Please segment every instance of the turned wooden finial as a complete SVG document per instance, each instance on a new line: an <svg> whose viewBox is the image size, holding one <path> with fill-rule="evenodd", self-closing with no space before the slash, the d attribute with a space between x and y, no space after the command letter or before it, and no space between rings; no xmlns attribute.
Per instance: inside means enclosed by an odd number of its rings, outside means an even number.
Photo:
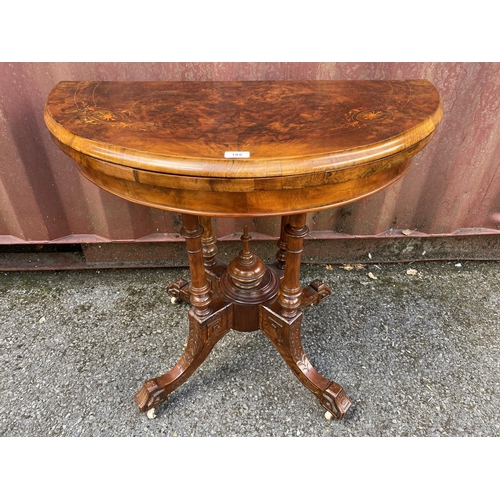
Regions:
<svg viewBox="0 0 500 500"><path fill-rule="evenodd" d="M243 236L242 234L241 239L243 242L243 254L247 256L250 252L249 247L249 242L251 238L249 237L248 232L248 226L244 224L243 231Z"/></svg>
<svg viewBox="0 0 500 500"><path fill-rule="evenodd" d="M243 233L240 239L243 243L243 249L239 253L237 259L239 265L245 268L248 268L253 265L256 261L257 256L250 251L249 244L251 238L248 233L248 226L244 224Z"/></svg>
<svg viewBox="0 0 500 500"><path fill-rule="evenodd" d="M235 304L233 320L233 328L240 331L253 331L259 329L259 305L276 296L279 286L279 277L275 271L265 265L261 259L252 252L249 244L251 237L245 224L241 238L243 248L239 253L229 264L226 270L221 276L220 287L222 294Z"/></svg>
<svg viewBox="0 0 500 500"><path fill-rule="evenodd" d="M243 243L243 248L235 259L232 260L227 269L229 275L234 286L241 289L250 289L258 286L266 272L266 267L260 258L255 255L250 249L249 244L251 238L248 233L248 228L246 224L243 229L243 234L240 239Z"/></svg>

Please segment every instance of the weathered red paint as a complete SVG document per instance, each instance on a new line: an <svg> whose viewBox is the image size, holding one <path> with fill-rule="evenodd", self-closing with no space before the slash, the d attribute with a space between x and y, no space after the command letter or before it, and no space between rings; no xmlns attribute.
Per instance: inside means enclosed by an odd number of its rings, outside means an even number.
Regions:
<svg viewBox="0 0 500 500"><path fill-rule="evenodd" d="M344 235L391 235L390 231L408 229L431 235L450 235L464 228L482 228L493 234L500 234L500 63L0 63L0 244L28 243L175 242L180 220L176 215L126 202L97 188L79 174L71 160L54 146L43 121L43 104L50 90L60 80L237 80L286 79L390 79L423 78L430 80L439 90L444 104L444 116L433 140L415 159L409 172L402 180L376 195L344 207L307 215L311 233L321 239ZM264 238L276 237L279 231L278 217L245 220L219 219L213 224L219 238L241 231L243 223Z"/></svg>

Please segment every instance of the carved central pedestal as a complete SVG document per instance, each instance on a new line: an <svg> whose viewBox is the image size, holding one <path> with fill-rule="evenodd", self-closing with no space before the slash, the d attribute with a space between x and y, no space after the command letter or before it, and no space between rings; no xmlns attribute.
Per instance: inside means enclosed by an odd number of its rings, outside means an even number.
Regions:
<svg viewBox="0 0 500 500"><path fill-rule="evenodd" d="M330 295L330 289L319 280L313 281L306 289L302 289L299 280L301 255L304 237L308 231L305 225L305 214L283 217L277 255L277 262L271 266L267 266L250 250L248 230L245 225L242 238L243 249L227 266L217 260L216 240L212 232L210 218L183 215L184 226L181 233L186 239L191 275L191 284L181 279L173 283L166 289L173 298L190 302L193 306L189 312L190 329L186 349L180 360L170 371L159 377L147 381L135 397L140 410L149 412L163 402L169 393L186 381L189 377L206 358L216 343L231 329L243 332L261 330L271 341L296 376L318 399L329 415L334 415L339 419L343 418L351 404L341 386L325 378L314 369L303 350L301 339L302 308L324 299Z"/></svg>
<svg viewBox="0 0 500 500"><path fill-rule="evenodd" d="M278 274L271 268L266 266L261 259L252 253L249 248L249 240L247 226L245 226L242 238L245 247L234 260L228 265L226 272L221 275L220 286L221 293L233 304L233 329L246 332L257 330L259 326L259 305L276 296L279 288L280 280Z"/></svg>

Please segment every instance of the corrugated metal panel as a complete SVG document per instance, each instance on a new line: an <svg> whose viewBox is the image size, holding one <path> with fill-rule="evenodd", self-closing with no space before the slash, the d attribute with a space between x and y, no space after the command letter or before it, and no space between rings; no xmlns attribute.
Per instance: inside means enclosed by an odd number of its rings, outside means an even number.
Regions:
<svg viewBox="0 0 500 500"><path fill-rule="evenodd" d="M243 80L270 79L390 79L423 78L430 80L440 91L444 104L444 117L433 140L415 159L409 173L399 182L374 196L341 208L310 214L307 222L320 239L337 234L362 235L390 234L396 229L410 229L429 234L451 234L463 228L483 228L495 233L500 227L500 64L495 63L124 63L0 63L0 243L90 243L102 241L174 241L180 220L176 215L126 202L97 188L80 175L70 160L52 142L43 121L43 105L48 93L57 82L63 80ZM253 232L275 237L279 231L279 222L276 217L244 220L218 219L215 224L217 236L221 237L239 231L245 222Z"/></svg>

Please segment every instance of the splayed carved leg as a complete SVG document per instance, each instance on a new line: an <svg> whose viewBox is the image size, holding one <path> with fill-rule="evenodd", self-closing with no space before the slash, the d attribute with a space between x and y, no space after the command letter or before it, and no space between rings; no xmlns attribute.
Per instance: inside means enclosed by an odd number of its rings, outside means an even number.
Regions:
<svg viewBox="0 0 500 500"><path fill-rule="evenodd" d="M339 419L343 418L351 405L350 401L340 386L319 374L311 364L304 352L300 337L302 318L301 306L320 301L331 293L330 289L319 280L313 281L304 294L299 280L301 256L303 249L303 239L308 233L305 214L297 214L289 217L284 229L286 236L286 262L283 279L277 297L260 306L259 323L260 328L271 341L300 381L312 392L317 396L322 406Z"/></svg>
<svg viewBox="0 0 500 500"><path fill-rule="evenodd" d="M313 367L304 352L300 336L302 317L302 312L298 312L293 318L286 318L279 313L279 304L276 299L260 306L260 328L271 341L301 383L306 387L318 398L321 405L339 420L343 418L352 404L340 385L325 378Z"/></svg>
<svg viewBox="0 0 500 500"><path fill-rule="evenodd" d="M230 329L232 324L232 304L222 302L213 313L204 318L198 317L192 309L189 313L189 333L187 345L183 354L175 366L162 376L148 380L134 397L141 412L146 412L156 407L166 400L167 396L186 381L203 362L216 344Z"/></svg>
<svg viewBox="0 0 500 500"><path fill-rule="evenodd" d="M221 338L231 329L233 321L232 304L220 299L213 300L209 284L205 273L201 240L203 229L200 225L198 216L182 214L183 226L181 233L185 238L190 268L191 280L189 287L189 299L192 306L189 312L189 335L186 349L179 361L171 370L159 377L146 381L141 389L135 396L135 400L141 411L148 411L162 403L170 392L174 390L187 380L196 369L206 358L216 343ZM181 289L186 289L184 284Z"/></svg>

